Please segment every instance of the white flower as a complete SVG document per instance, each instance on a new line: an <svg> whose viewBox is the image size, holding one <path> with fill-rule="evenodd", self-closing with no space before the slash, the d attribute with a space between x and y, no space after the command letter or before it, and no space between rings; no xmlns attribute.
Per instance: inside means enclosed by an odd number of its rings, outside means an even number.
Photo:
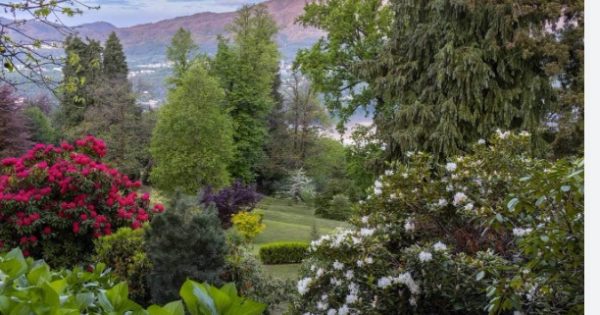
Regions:
<svg viewBox="0 0 600 315"><path fill-rule="evenodd" d="M526 131L523 131L519 133L519 136L524 137L529 137L530 135L530 133Z"/></svg>
<svg viewBox="0 0 600 315"><path fill-rule="evenodd" d="M357 284L353 282L351 282L348 286L348 290L349 290L351 294L357 295L358 293L359 288Z"/></svg>
<svg viewBox="0 0 600 315"><path fill-rule="evenodd" d="M415 230L415 224L409 219L408 221L407 219L404 225L404 228L406 232L411 232Z"/></svg>
<svg viewBox="0 0 600 315"><path fill-rule="evenodd" d="M360 233L363 236L367 237L372 236L375 231L375 229L361 228Z"/></svg>
<svg viewBox="0 0 600 315"><path fill-rule="evenodd" d="M408 178L408 174L406 172L402 174L402 176L404 179Z"/></svg>
<svg viewBox="0 0 600 315"><path fill-rule="evenodd" d="M338 279L335 277L334 277L330 279L330 282L332 285L339 286L342 284L342 281Z"/></svg>
<svg viewBox="0 0 600 315"><path fill-rule="evenodd" d="M411 157L415 154L414 153L413 151L408 151L406 154L406 156L410 158Z"/></svg>
<svg viewBox="0 0 600 315"><path fill-rule="evenodd" d="M372 264L373 262L373 258L371 257L367 257L365 260L366 263L368 264Z"/></svg>
<svg viewBox="0 0 600 315"><path fill-rule="evenodd" d="M316 277L319 278L324 274L324 270L321 268L319 268L316 273Z"/></svg>
<svg viewBox="0 0 600 315"><path fill-rule="evenodd" d="M297 288L300 295L303 295L307 293L309 289L310 284L312 283L313 279L309 277L305 278L304 278L298 281Z"/></svg>
<svg viewBox="0 0 600 315"><path fill-rule="evenodd" d="M505 139L510 135L510 131L503 132L499 129L497 129L496 132L498 135L500 139Z"/></svg>
<svg viewBox="0 0 600 315"><path fill-rule="evenodd" d="M453 204L456 206L461 204L465 202L468 198L463 192L457 192L454 196Z"/></svg>
<svg viewBox="0 0 600 315"><path fill-rule="evenodd" d="M358 302L358 296L354 294L350 294L346 296L345 303L348 304L354 304L357 300Z"/></svg>
<svg viewBox="0 0 600 315"><path fill-rule="evenodd" d="M394 174L394 171L392 170L387 170L383 173L387 176L390 176Z"/></svg>
<svg viewBox="0 0 600 315"><path fill-rule="evenodd" d="M364 216L361 218L361 222L365 224L367 224L369 219L369 216Z"/></svg>
<svg viewBox="0 0 600 315"><path fill-rule="evenodd" d="M327 315L336 315L337 313L338 312L334 309L329 309L327 313Z"/></svg>
<svg viewBox="0 0 600 315"><path fill-rule="evenodd" d="M362 241L362 239L354 236L351 237L352 240L354 245L357 245L361 243Z"/></svg>
<svg viewBox="0 0 600 315"><path fill-rule="evenodd" d="M349 310L348 306L344 304L343 306L339 308L338 313L338 315L347 315L349 314Z"/></svg>
<svg viewBox="0 0 600 315"><path fill-rule="evenodd" d="M469 204L465 205L464 209L468 211L469 211L473 210L474 206L473 203L467 203Z"/></svg>
<svg viewBox="0 0 600 315"><path fill-rule="evenodd" d="M379 279L377 284L378 286L379 287L384 289L392 285L392 278L388 276L389 277L383 277Z"/></svg>
<svg viewBox="0 0 600 315"><path fill-rule="evenodd" d="M446 186L446 191L447 191L449 192L454 190L454 186L451 184Z"/></svg>
<svg viewBox="0 0 600 315"><path fill-rule="evenodd" d="M454 172L456 170L457 166L457 164L452 162L450 162L446 164L446 170L449 172Z"/></svg>
<svg viewBox="0 0 600 315"><path fill-rule="evenodd" d="M337 270L342 270L344 268L344 264L336 260L333 264L333 268Z"/></svg>
<svg viewBox="0 0 600 315"><path fill-rule="evenodd" d="M346 279L351 280L353 278L354 274L352 270L348 270L345 274Z"/></svg>
<svg viewBox="0 0 600 315"><path fill-rule="evenodd" d="M411 297L409 300L409 302L411 306L415 306L417 305L417 301L415 297Z"/></svg>
<svg viewBox="0 0 600 315"><path fill-rule="evenodd" d="M432 260L432 254L429 252L420 252L419 255L419 260L422 262L426 262Z"/></svg>
<svg viewBox="0 0 600 315"><path fill-rule="evenodd" d="M487 142L483 139L479 139L478 142L478 144L482 145L486 143Z"/></svg>
<svg viewBox="0 0 600 315"><path fill-rule="evenodd" d="M328 300L328 295L324 294L321 296L321 300L326 301Z"/></svg>
<svg viewBox="0 0 600 315"><path fill-rule="evenodd" d="M396 279L395 277L394 282L403 284L407 286L413 295L414 294L418 294L419 292L419 288L409 272L408 272L400 274Z"/></svg>
<svg viewBox="0 0 600 315"><path fill-rule="evenodd" d="M356 263L356 264L358 267L362 267L364 264L365 263L361 260L358 260Z"/></svg>
<svg viewBox="0 0 600 315"><path fill-rule="evenodd" d="M527 235L532 232L532 228L525 228L527 229L519 228L514 228L513 230L513 234L518 237L522 237Z"/></svg>
<svg viewBox="0 0 600 315"><path fill-rule="evenodd" d="M321 302L317 302L317 309L322 310L326 310L328 307L329 306L328 303Z"/></svg>
<svg viewBox="0 0 600 315"><path fill-rule="evenodd" d="M374 189L374 193L377 197L378 196L382 194L382 192L381 188L379 188L375 187Z"/></svg>
<svg viewBox="0 0 600 315"><path fill-rule="evenodd" d="M446 199L442 198L441 197L438 201L438 206L443 207L447 205L448 203Z"/></svg>
<svg viewBox="0 0 600 315"><path fill-rule="evenodd" d="M437 251L443 251L447 249L447 246L443 243L440 241L439 241L433 245L434 250Z"/></svg>

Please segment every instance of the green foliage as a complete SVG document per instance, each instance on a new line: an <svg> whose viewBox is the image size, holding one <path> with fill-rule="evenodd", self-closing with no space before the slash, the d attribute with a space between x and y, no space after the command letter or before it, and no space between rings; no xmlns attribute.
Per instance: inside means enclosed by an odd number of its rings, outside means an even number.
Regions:
<svg viewBox="0 0 600 315"><path fill-rule="evenodd" d="M129 228L121 228L116 233L102 237L95 241L95 253L94 260L105 263L120 280L127 282L130 294L132 299L143 305L149 304L150 300L150 295L147 278L152 270L152 265L144 250L144 229L139 229L133 230Z"/></svg>
<svg viewBox="0 0 600 315"><path fill-rule="evenodd" d="M233 36L233 43L229 44L223 37L219 38L218 50L212 65L211 69L220 80L221 85L225 90L227 107L234 123L234 139L236 147L233 160L229 168L233 177L249 182L255 179L256 172L264 157L263 150L267 134L267 117L273 105L272 92L272 86L278 67L279 53L274 38L278 28L264 5L243 6L238 12L237 16L229 28Z"/></svg>
<svg viewBox="0 0 600 315"><path fill-rule="evenodd" d="M104 77L109 80L115 80L127 82L128 68L125 55L120 41L115 32L111 32L105 44L105 47L103 52L102 69Z"/></svg>
<svg viewBox="0 0 600 315"><path fill-rule="evenodd" d="M376 138L372 127L361 126L359 125L352 130L351 137L352 142L346 148L346 157L347 163L346 176L352 180L353 184L356 188L358 194L356 199L364 198L366 195L366 191L376 179L376 175L382 172L384 168L384 152L381 141Z"/></svg>
<svg viewBox="0 0 600 315"><path fill-rule="evenodd" d="M54 127L53 127L49 117L44 114L40 108L34 106L30 106L25 109L23 113L28 119L30 123L31 136L31 140L38 143L56 143L58 139L58 134Z"/></svg>
<svg viewBox="0 0 600 315"><path fill-rule="evenodd" d="M201 284L187 279L178 292L184 302L180 300L168 303L164 306L152 305L146 310L128 298L128 288L125 282L115 284L110 274L102 264L98 264L91 273L80 269L55 271L42 261L34 261L30 258L25 259L19 249L15 249L0 256L0 271L5 285L0 288L0 313L5 314L126 314L155 315L182 315L186 314L199 315L231 315L238 314L261 315L267 306L239 296L234 284L227 284L220 288L213 287L205 283Z"/></svg>
<svg viewBox="0 0 600 315"><path fill-rule="evenodd" d="M229 182L229 174L227 169L233 153L233 129L230 117L223 108L224 94L217 81L207 73L203 65L195 62L182 78L180 85L169 92L168 101L159 111L156 126L153 132L150 150L154 159L154 167L151 173L151 181L157 187L166 191L173 191L178 188L190 193L195 193L200 188L206 185L221 187Z"/></svg>
<svg viewBox="0 0 600 315"><path fill-rule="evenodd" d="M244 239L247 244L251 243L255 237L262 233L267 226L262 222L262 215L258 213L252 212L242 211L235 214L231 217L231 221L235 229Z"/></svg>
<svg viewBox="0 0 600 315"><path fill-rule="evenodd" d="M167 59L173 63L173 76L169 80L172 84L179 85L185 73L190 67L197 54L198 46L195 44L189 31L180 27L171 39L171 43L167 50Z"/></svg>
<svg viewBox="0 0 600 315"><path fill-rule="evenodd" d="M315 214L325 218L337 220L345 220L349 218L352 213L352 203L349 198L345 195L341 194L336 194L328 200L324 204L320 204L321 200L320 198L317 198L316 205L317 203L317 209L315 210Z"/></svg>
<svg viewBox="0 0 600 315"><path fill-rule="evenodd" d="M323 296L338 313L353 311L370 314L481 314L482 309L491 314L518 312L530 314L581 313L583 309L583 164L578 158L553 161L533 158L528 148L531 136L526 131L519 134L498 131L487 146L483 140L474 145L469 155L450 157L446 165L439 165L433 156L420 152L407 154L407 163L397 163L375 182L371 195L358 209L359 215L352 219L354 227L322 238L312 243L309 256L304 262L303 277L298 284L300 299L293 304L297 312L318 312Z"/></svg>
<svg viewBox="0 0 600 315"><path fill-rule="evenodd" d="M262 245L259 251L259 256L264 264L282 264L299 263L306 257L308 248L308 243L302 242L276 242L272 243L269 243Z"/></svg>
<svg viewBox="0 0 600 315"><path fill-rule="evenodd" d="M214 283L219 283L219 275L225 263L225 256L227 252L224 233L214 208L201 209L193 206L196 201L177 196L173 203L164 214L154 218L147 230L145 241L146 252L153 266L152 272L148 276L152 298L154 302L164 302L176 298L178 289L187 278Z"/></svg>

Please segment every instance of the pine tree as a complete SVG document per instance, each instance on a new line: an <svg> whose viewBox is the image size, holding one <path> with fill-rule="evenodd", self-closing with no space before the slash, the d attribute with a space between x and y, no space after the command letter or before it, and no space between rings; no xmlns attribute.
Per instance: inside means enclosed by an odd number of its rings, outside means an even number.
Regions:
<svg viewBox="0 0 600 315"><path fill-rule="evenodd" d="M169 78L170 83L178 85L185 72L188 70L193 60L197 56L198 47L194 42L191 35L191 32L183 28L179 28L171 40L171 44L167 49L167 59L173 63L173 74L171 78Z"/></svg>
<svg viewBox="0 0 600 315"><path fill-rule="evenodd" d="M13 90L9 85L0 86L0 159L5 157L14 156L18 156L27 150L32 144L30 141L30 134L21 108L17 98L14 94Z"/></svg>
<svg viewBox="0 0 600 315"><path fill-rule="evenodd" d="M225 257L227 250L225 239L225 235L213 206L203 209L195 206L196 198L187 198L177 195L167 211L153 219L146 233L145 241L147 254L153 265L152 271L148 276L153 302L161 304L178 298L178 293L182 283L188 278L200 282L219 283L219 274L225 264Z"/></svg>
<svg viewBox="0 0 600 315"><path fill-rule="evenodd" d="M264 5L245 6L239 10L236 18L229 28L233 35L233 45L228 44L224 39L220 39L217 54L213 63L214 72L219 78L226 93L227 106L233 119L235 128L234 139L236 147L235 155L229 169L233 176L248 182L254 181L259 166L264 158L263 151L267 133L267 117L273 105L271 93L273 82L278 65L279 52L273 38L278 31L275 23Z"/></svg>
<svg viewBox="0 0 600 315"><path fill-rule="evenodd" d="M206 185L221 187L228 183L229 175L227 168L231 159L233 150L233 142L232 137L233 131L232 122L223 105L224 93L217 80L209 75L203 65L197 62L191 66L181 79L180 85L169 92L167 103L160 108L157 123L153 133L150 150L154 159L154 167L151 174L151 181L156 187L168 191L173 191L179 188L188 193L195 193L202 187Z"/></svg>
<svg viewBox="0 0 600 315"><path fill-rule="evenodd" d="M115 32L112 32L109 36L105 44L102 63L103 65L102 69L104 77L109 80L119 80L126 81L128 73L128 68L125 55L120 41Z"/></svg>

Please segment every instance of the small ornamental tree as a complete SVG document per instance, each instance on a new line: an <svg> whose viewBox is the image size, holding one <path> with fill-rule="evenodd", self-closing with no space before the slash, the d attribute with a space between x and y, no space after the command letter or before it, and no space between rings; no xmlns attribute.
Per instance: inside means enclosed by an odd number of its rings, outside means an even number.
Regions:
<svg viewBox="0 0 600 315"><path fill-rule="evenodd" d="M262 198L262 195L257 192L255 186L251 185L243 185L240 181L236 181L234 184L217 192L214 192L211 187L207 187L202 194L200 198L200 203L207 205L214 204L218 211L218 216L221 221L223 227L227 228L231 227L231 217L241 211L252 211Z"/></svg>
<svg viewBox="0 0 600 315"><path fill-rule="evenodd" d="M59 146L38 144L22 156L7 158L0 160L0 238L2 249L6 250L18 246L22 248L25 255L43 259L55 266L69 266L88 261L93 251L93 239L110 234L119 227L129 226L135 229L141 227L154 213L163 211L164 207L160 203L151 208L148 194L140 195L135 191L141 186L140 182L134 182L117 170L103 163L101 159L106 153L106 146L102 140L89 136L72 144L64 142Z"/></svg>

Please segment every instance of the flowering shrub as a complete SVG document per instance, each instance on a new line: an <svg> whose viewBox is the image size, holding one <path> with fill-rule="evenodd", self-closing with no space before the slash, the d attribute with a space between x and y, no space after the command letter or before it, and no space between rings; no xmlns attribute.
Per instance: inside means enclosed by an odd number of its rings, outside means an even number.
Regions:
<svg viewBox="0 0 600 315"><path fill-rule="evenodd" d="M350 220L354 227L321 238L311 244L298 286L300 297L294 304L295 311L306 314L480 314L485 311L494 314L508 312L535 314L582 312L583 302L583 163L578 160L548 161L531 157L526 149L529 135L498 132L487 145L483 140L474 145L472 153L451 158L441 166L425 153L408 153L407 164L397 164L376 181L370 196L358 209L358 215Z"/></svg>
<svg viewBox="0 0 600 315"><path fill-rule="evenodd" d="M218 192L214 192L211 187L207 187L203 192L200 199L200 203L207 205L214 204L218 211L218 216L221 221L224 228L228 228L231 227L231 217L235 214L241 211L252 211L262 198L262 195L256 192L255 186L249 185L245 185L239 181L236 181L232 186L222 189Z"/></svg>
<svg viewBox="0 0 600 315"><path fill-rule="evenodd" d="M246 244L250 244L254 239L258 235L263 232L266 226L262 221L262 214L254 213L243 211L233 215L231 220L233 224L236 231L243 237Z"/></svg>
<svg viewBox="0 0 600 315"><path fill-rule="evenodd" d="M0 160L0 237L2 248L9 249L18 246L22 248L25 256L44 257L51 265L73 265L87 260L93 250L93 239L110 234L119 227L127 226L138 228L156 212L161 212L165 209L159 203L151 208L148 194L140 195L135 191L141 186L140 182L134 182L117 170L103 163L101 159L106 153L106 146L102 140L89 136L72 144L64 142L59 146L38 144L22 156L7 158Z"/></svg>

